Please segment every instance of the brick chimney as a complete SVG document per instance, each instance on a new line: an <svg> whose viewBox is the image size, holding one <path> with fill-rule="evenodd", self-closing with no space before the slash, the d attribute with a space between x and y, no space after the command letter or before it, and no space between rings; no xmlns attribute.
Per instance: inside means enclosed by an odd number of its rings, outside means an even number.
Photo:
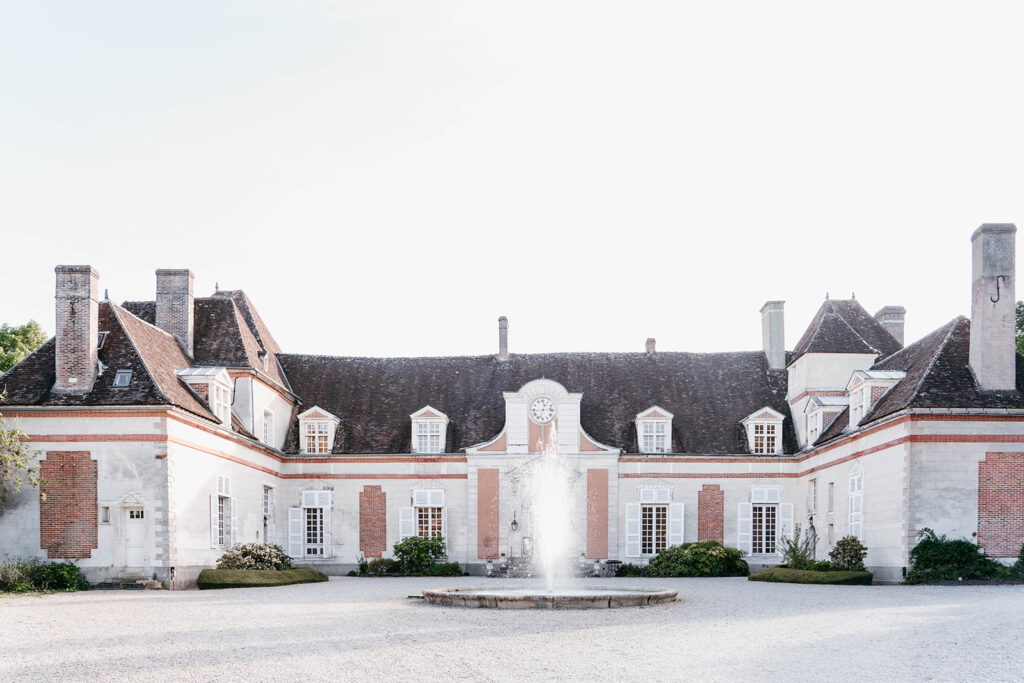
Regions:
<svg viewBox="0 0 1024 683"><path fill-rule="evenodd" d="M97 368L98 324L98 272L89 265L60 265L55 268L56 278L56 380L52 392L67 394L84 394L90 391L96 378Z"/></svg>
<svg viewBox="0 0 1024 683"><path fill-rule="evenodd" d="M886 306L875 313L874 318L884 328L902 345L905 345L904 328L906 309L901 306Z"/></svg>
<svg viewBox="0 0 1024 683"><path fill-rule="evenodd" d="M784 301L767 301L760 311L762 319L762 332L763 348L770 370L785 370L786 361L784 318Z"/></svg>
<svg viewBox="0 0 1024 683"><path fill-rule="evenodd" d="M972 302L969 364L980 389L984 391L1012 391L1016 389L1015 312L1015 224L983 224L972 234Z"/></svg>
<svg viewBox="0 0 1024 683"><path fill-rule="evenodd" d="M189 355L193 357L194 316L193 273L187 269L157 269L156 274L156 309L155 322L156 326L174 336L183 344Z"/></svg>
<svg viewBox="0 0 1024 683"><path fill-rule="evenodd" d="M645 350L648 355L652 355L656 353L656 342L655 338L647 338L645 345Z"/></svg>
<svg viewBox="0 0 1024 683"><path fill-rule="evenodd" d="M509 360L508 341L508 329L509 325L507 316L500 316L498 320L499 342L499 350L497 356L499 360L504 361Z"/></svg>

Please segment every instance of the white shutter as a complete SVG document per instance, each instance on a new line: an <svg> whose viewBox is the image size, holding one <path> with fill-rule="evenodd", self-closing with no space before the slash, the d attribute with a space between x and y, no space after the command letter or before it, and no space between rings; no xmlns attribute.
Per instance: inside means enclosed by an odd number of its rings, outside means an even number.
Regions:
<svg viewBox="0 0 1024 683"><path fill-rule="evenodd" d="M430 499L430 491L423 489L414 489L412 497L412 505L415 507L429 507Z"/></svg>
<svg viewBox="0 0 1024 683"><path fill-rule="evenodd" d="M779 505L779 524L778 526L780 539L787 537L792 538L794 527L794 507L792 503L784 503ZM781 550L781 546L778 550Z"/></svg>
<svg viewBox="0 0 1024 683"><path fill-rule="evenodd" d="M403 507L399 509L399 534L400 540L416 535L415 530L414 507Z"/></svg>
<svg viewBox="0 0 1024 683"><path fill-rule="evenodd" d="M332 532L332 491L322 491L318 497L318 503L321 503L323 530L323 557L330 557L333 555Z"/></svg>
<svg viewBox="0 0 1024 683"><path fill-rule="evenodd" d="M738 520L737 543L738 549L748 554L752 554L752 504L748 503L739 503L738 510Z"/></svg>
<svg viewBox="0 0 1024 683"><path fill-rule="evenodd" d="M230 548L231 547L238 543L237 501L233 498L228 498L227 501L230 511L230 537L226 541L226 546Z"/></svg>
<svg viewBox="0 0 1024 683"><path fill-rule="evenodd" d="M311 508L318 507L317 500L319 491L302 490L301 507L306 508Z"/></svg>
<svg viewBox="0 0 1024 683"><path fill-rule="evenodd" d="M446 547L446 555L451 553L451 541L448 536L447 519L447 508L443 507L441 512L442 516L442 536L445 541Z"/></svg>
<svg viewBox="0 0 1024 683"><path fill-rule="evenodd" d="M626 557L641 557L641 505L638 503L631 503L626 505Z"/></svg>
<svg viewBox="0 0 1024 683"><path fill-rule="evenodd" d="M659 488L654 490L655 496L655 502L661 504L665 504L670 503L671 499L671 489L665 488Z"/></svg>
<svg viewBox="0 0 1024 683"><path fill-rule="evenodd" d="M642 488L640 491L640 502L645 503L652 504L656 502L656 493L655 489L651 488Z"/></svg>
<svg viewBox="0 0 1024 683"><path fill-rule="evenodd" d="M217 475L217 492L219 496L231 497L231 486L230 477L223 475Z"/></svg>
<svg viewBox="0 0 1024 683"><path fill-rule="evenodd" d="M669 504L668 545L671 546L681 545L684 541L684 505L681 503Z"/></svg>
<svg viewBox="0 0 1024 683"><path fill-rule="evenodd" d="M291 507L288 511L288 556L295 558L301 558L303 546L303 509L298 507Z"/></svg>
<svg viewBox="0 0 1024 683"><path fill-rule="evenodd" d="M268 538L264 540L277 544L279 540L276 535L276 488L271 488L270 490L268 511L267 530L267 534Z"/></svg>
<svg viewBox="0 0 1024 683"><path fill-rule="evenodd" d="M429 507L444 507L445 503L445 491L442 489L433 489L428 491L429 497Z"/></svg>
<svg viewBox="0 0 1024 683"><path fill-rule="evenodd" d="M750 503L761 503L765 502L766 498L766 489L762 488L751 488Z"/></svg>
<svg viewBox="0 0 1024 683"><path fill-rule="evenodd" d="M769 503L780 503L780 489L776 487L764 489L765 495L764 502Z"/></svg>
<svg viewBox="0 0 1024 683"><path fill-rule="evenodd" d="M219 548L219 520L218 509L219 497L215 494L210 494L210 538L211 548Z"/></svg>

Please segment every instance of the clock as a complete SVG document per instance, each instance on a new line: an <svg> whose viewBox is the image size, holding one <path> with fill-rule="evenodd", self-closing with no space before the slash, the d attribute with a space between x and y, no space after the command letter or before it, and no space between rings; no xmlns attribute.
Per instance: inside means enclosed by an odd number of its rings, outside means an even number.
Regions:
<svg viewBox="0 0 1024 683"><path fill-rule="evenodd" d="M554 403L548 397L541 397L534 400L530 407L530 415L535 422L539 424L546 424L554 419L556 411Z"/></svg>

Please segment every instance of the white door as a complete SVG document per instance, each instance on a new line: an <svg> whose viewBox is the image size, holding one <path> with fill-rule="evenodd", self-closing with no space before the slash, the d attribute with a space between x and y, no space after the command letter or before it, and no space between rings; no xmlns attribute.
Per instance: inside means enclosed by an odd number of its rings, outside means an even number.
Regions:
<svg viewBox="0 0 1024 683"><path fill-rule="evenodd" d="M141 567L145 565L145 553L144 549L145 533L145 525L144 510L140 508L129 508L127 512L125 540L126 544L126 565L130 567Z"/></svg>

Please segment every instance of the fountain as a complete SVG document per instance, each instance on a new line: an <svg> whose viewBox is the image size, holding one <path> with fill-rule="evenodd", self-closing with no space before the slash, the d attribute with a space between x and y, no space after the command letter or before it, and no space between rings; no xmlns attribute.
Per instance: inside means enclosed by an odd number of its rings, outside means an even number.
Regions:
<svg viewBox="0 0 1024 683"><path fill-rule="evenodd" d="M447 606L503 608L609 608L645 605L674 601L677 595L676 591L602 587L594 588L574 585L574 560L571 556L576 531L573 524L575 495L572 489L573 472L565 456L559 453L555 423L551 422L542 429L537 449L540 455L529 463L526 484L530 502L532 536L535 542L534 561L545 583L544 588L451 588L423 591L425 602Z"/></svg>

